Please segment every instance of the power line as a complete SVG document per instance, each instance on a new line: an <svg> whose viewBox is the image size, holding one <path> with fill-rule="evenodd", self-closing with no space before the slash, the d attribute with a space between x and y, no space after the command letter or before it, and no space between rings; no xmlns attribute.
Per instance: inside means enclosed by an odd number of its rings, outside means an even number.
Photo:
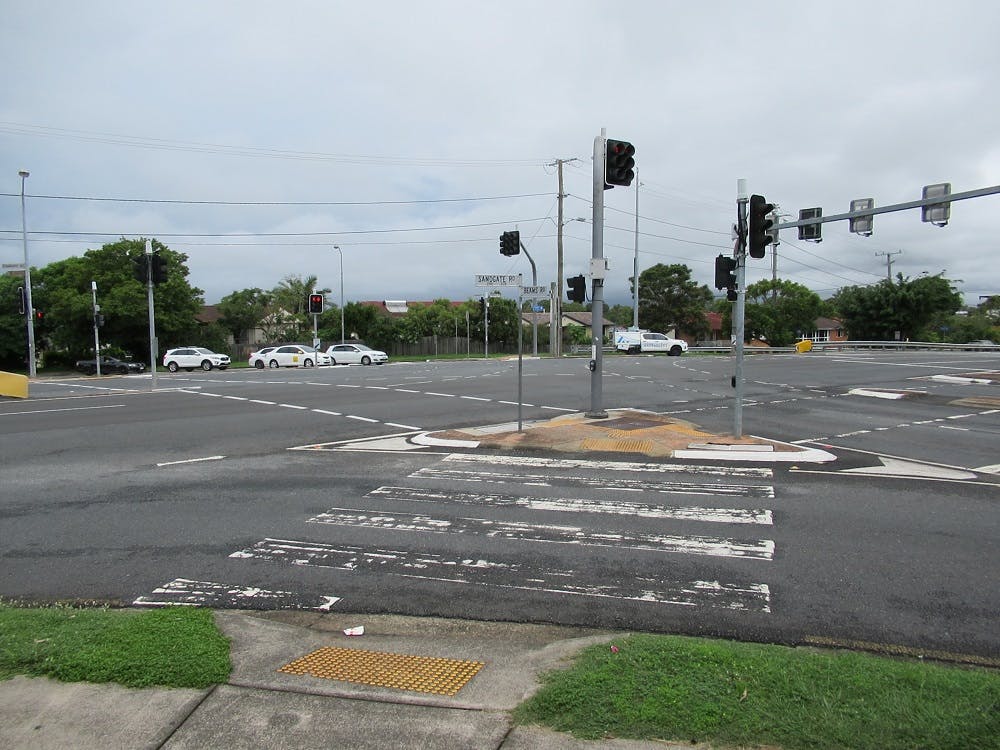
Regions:
<svg viewBox="0 0 1000 750"><path fill-rule="evenodd" d="M551 196L553 193L533 193L498 196L487 196L459 198L366 201L240 201L161 199L101 197L87 196L27 195L25 198L76 201L107 202L153 204L205 205L250 206L366 206L480 202ZM19 197L20 193L0 193L1 197Z"/></svg>
<svg viewBox="0 0 1000 750"><path fill-rule="evenodd" d="M271 147L247 146L179 141L121 134L74 130L31 124L0 121L0 131L17 135L66 139L152 149L229 155L351 164L430 167L441 166L447 167L464 166L481 167L490 166L544 166L549 159L454 159L366 155L354 155L296 151Z"/></svg>

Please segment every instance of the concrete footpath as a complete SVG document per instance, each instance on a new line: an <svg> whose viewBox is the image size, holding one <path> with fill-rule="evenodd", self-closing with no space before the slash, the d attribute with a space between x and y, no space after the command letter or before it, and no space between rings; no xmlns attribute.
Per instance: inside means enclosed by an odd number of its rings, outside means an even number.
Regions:
<svg viewBox="0 0 1000 750"><path fill-rule="evenodd" d="M549 750L691 748L697 745L615 740L588 742L538 727L513 726L510 712L537 689L541 673L567 664L580 649L592 644L613 644L628 634L566 627L389 616L360 616L295 611L261 612L216 611L216 622L232 643L233 672L228 683L205 690L128 688L20 677L0 683L0 748L110 750L117 748L255 748L304 748L488 750ZM834 460L828 452L752 437L738 439L707 433L689 423L638 410L611 411L606 419L590 419L580 414L521 425L508 424L422 434L412 442L466 449L516 449L558 453L600 455L601 460L677 459L807 463ZM343 631L363 626L363 635L347 635Z"/></svg>

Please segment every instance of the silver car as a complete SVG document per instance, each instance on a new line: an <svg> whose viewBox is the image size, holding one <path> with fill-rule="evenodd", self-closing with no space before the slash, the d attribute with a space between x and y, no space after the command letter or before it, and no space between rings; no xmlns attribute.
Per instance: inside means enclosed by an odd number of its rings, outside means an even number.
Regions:
<svg viewBox="0 0 1000 750"><path fill-rule="evenodd" d="M208 371L214 368L221 370L227 369L231 363L228 355L216 353L209 349L201 347L186 347L167 350L163 358L163 365L171 372L176 372L182 368L188 371L198 368Z"/></svg>
<svg viewBox="0 0 1000 750"><path fill-rule="evenodd" d="M331 364L330 358L326 353L318 351L310 346L298 344L286 344L277 346L263 356L263 360L269 368L290 367L303 367L310 368L316 366L327 366Z"/></svg>

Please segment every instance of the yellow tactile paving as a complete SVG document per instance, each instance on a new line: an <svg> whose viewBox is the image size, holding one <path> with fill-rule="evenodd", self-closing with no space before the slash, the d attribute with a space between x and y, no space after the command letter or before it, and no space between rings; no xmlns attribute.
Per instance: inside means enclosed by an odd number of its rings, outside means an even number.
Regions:
<svg viewBox="0 0 1000 750"><path fill-rule="evenodd" d="M482 662L333 647L323 647L289 663L277 670L282 673L309 676L440 695L453 696L485 666Z"/></svg>
<svg viewBox="0 0 1000 750"><path fill-rule="evenodd" d="M615 452L630 452L645 453L652 450L652 444L649 440L587 438L582 441L581 448L585 450Z"/></svg>

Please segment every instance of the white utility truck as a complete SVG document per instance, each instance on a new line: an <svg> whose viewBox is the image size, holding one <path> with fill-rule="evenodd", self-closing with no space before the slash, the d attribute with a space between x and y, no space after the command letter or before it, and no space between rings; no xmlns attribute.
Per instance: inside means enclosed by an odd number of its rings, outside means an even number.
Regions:
<svg viewBox="0 0 1000 750"><path fill-rule="evenodd" d="M682 340L668 337L661 333L645 331L627 331L615 332L615 345L617 350L629 353L650 352L665 352L670 356L679 356L688 350L688 343Z"/></svg>

